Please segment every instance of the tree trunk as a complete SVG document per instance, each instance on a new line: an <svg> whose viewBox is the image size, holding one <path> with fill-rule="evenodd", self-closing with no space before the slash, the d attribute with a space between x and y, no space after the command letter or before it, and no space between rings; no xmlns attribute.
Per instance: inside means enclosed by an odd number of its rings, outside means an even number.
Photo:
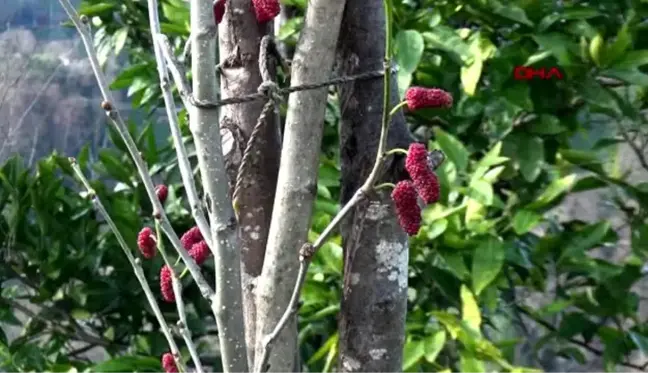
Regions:
<svg viewBox="0 0 648 373"><path fill-rule="evenodd" d="M307 238L317 186L317 176L328 88L292 92L289 97L276 195L262 276L263 280L259 284L257 300L258 314L264 316L257 318L257 357L263 348L262 338L273 330L282 316L289 301L296 281L299 264L298 250ZM295 52L291 70L291 82L293 86L309 83L318 83L330 79L335 57L335 50L345 1L310 0L306 11L305 24ZM273 345L269 360L270 370L277 372L295 371L295 356L297 352L297 334L296 321L293 317ZM255 371L261 368L260 361L255 361Z"/></svg>
<svg viewBox="0 0 648 373"><path fill-rule="evenodd" d="M252 151L263 156L253 156L243 175L243 182L237 199L239 232L241 238L243 303L246 329L246 339L249 368L253 368L255 341L256 319L256 306L255 291L257 279L262 269L274 199L279 165L280 143L278 128L273 114L268 117ZM221 94L223 98L238 97L256 92L262 81L258 62L260 42L263 36L272 32L272 22L260 26L256 20L249 0L228 0L226 14L220 27ZM235 181L242 153L261 113L264 102L259 101L224 106L221 110L221 126L234 132L235 146L239 151L232 151L228 160L228 175L232 186Z"/></svg>
<svg viewBox="0 0 648 373"><path fill-rule="evenodd" d="M402 353L405 337L408 272L408 240L398 223L388 191L378 193L356 207L341 227L344 251L344 285L339 321L340 339L338 365L342 372L363 371L401 372L402 367ZM379 140L382 106L383 81L379 79L354 82L340 86L342 122L340 132L342 179L342 203L346 202L368 176L375 160ZM385 48L385 17L382 0L348 0L343 19L338 54L340 69L347 75L382 68ZM394 116L388 136L388 148L407 148L412 140L402 112ZM394 182L406 177L402 155L391 159L385 164L382 180ZM395 76L392 80L392 104L398 103L398 89Z"/></svg>

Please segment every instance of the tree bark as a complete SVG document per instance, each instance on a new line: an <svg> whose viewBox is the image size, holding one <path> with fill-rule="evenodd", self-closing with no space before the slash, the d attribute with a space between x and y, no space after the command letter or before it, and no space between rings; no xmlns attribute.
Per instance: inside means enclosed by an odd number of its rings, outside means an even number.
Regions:
<svg viewBox="0 0 648 373"><path fill-rule="evenodd" d="M295 284L299 265L298 251L307 238L317 186L317 176L328 88L293 92L289 97L277 189L265 260L257 298L257 313L264 316L257 318L257 357L263 348L262 338L272 331L282 316L289 301ZM336 44L345 1L310 0L306 11L305 22L292 64L291 82L293 86L308 83L318 83L330 79L334 61ZM295 356L297 352L297 321L293 318L274 343L269 361L270 371L281 372L299 370L299 366L295 367ZM260 370L261 366L255 366L255 371ZM260 361L255 361L255 365L260 365Z"/></svg>
<svg viewBox="0 0 648 373"><path fill-rule="evenodd" d="M273 115L268 116L252 151L262 156L253 156L243 176L242 190L238 194L238 214L239 232L241 239L243 303L249 368L253 368L255 343L256 319L256 306L255 291L257 278L261 274L272 212L279 165L280 145L278 126ZM272 32L272 23L258 24L252 11L250 0L229 0L223 21L220 26L219 38L221 71L221 94L223 98L236 97L256 92L262 81L258 62L260 42L263 36ZM223 106L221 110L221 124L227 128L235 131L236 147L242 152L232 152L228 160L228 176L233 186L241 159L235 156L241 155L261 113L264 102L254 101L247 103Z"/></svg>
<svg viewBox="0 0 648 373"><path fill-rule="evenodd" d="M398 223L389 192L380 192L355 208L341 228L344 251L344 283L339 323L340 338L338 368L342 372L372 371L397 372L402 371L402 354L405 336L408 272L408 240ZM340 86L342 122L340 132L342 180L342 203L346 202L360 186L369 174L375 160L379 140L382 111L382 80L358 81ZM347 75L382 68L385 48L385 17L382 0L348 0L344 14L338 51L338 60L341 73ZM413 140L407 127L404 116L401 112L393 117L388 136L388 148L407 148ZM383 169L382 182L393 182L406 178L402 155L388 159ZM399 101L396 79L392 77L392 106Z"/></svg>

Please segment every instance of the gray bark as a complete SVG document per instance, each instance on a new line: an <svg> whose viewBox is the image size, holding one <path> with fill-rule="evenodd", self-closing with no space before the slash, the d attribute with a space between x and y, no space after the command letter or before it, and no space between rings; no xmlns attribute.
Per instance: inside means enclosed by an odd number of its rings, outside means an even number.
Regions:
<svg viewBox="0 0 648 373"><path fill-rule="evenodd" d="M408 239L398 224L389 191L379 193L358 205L342 225L344 256L344 283L339 323L340 338L338 368L342 372L361 371L401 372L402 367L402 353L405 337L408 271ZM357 81L340 87L342 122L340 132L342 179L342 203L346 202L360 186L369 174L375 160L379 140L383 101L383 79ZM341 75L381 69L384 57L385 19L382 0L348 0L342 24L338 55ZM404 116L401 111L393 118L388 137L388 148L407 148L413 140L406 125ZM403 156L388 159L383 169L382 182L401 180L407 175L403 168ZM392 77L392 106L399 102L396 79Z"/></svg>
<svg viewBox="0 0 648 373"><path fill-rule="evenodd" d="M215 262L216 294L211 304L219 331L219 339L224 372L239 372L248 370L247 357L245 345L240 265L241 261L240 243L227 182L227 174L223 157L222 141L217 123L219 123L219 110L215 110L192 107L190 111L190 126L199 160L201 179L210 209L209 213L211 236ZM196 100L214 102L218 97L217 78L215 68L217 45L211 0L192 0L190 5L192 74L193 78L193 93Z"/></svg>
<svg viewBox="0 0 648 373"><path fill-rule="evenodd" d="M299 264L298 250L307 239L316 189L319 155L323 133L323 126L328 90L323 88L292 93L289 98L276 195L262 276L263 280L259 284L257 298L257 313L264 316L257 318L257 357L263 352L262 338L271 332L282 316L289 301L296 281ZM335 50L345 1L310 0L306 12L305 25L298 43L292 65L291 84L296 85L326 81L330 78L335 56ZM297 351L297 331L295 318L292 319L274 343L269 361L270 371L295 371L295 355ZM264 367L256 366L255 372ZM260 365L260 361L255 361L255 365Z"/></svg>
<svg viewBox="0 0 648 373"><path fill-rule="evenodd" d="M242 191L238 194L238 217L241 246L243 301L249 368L253 367L255 342L256 320L255 286L262 269L271 217L279 165L280 143L278 125L271 114L267 119L254 146L255 155L243 175ZM250 0L230 0L227 5L226 14L220 26L221 94L223 98L237 97L256 92L262 81L258 64L260 42L262 37L272 31L271 23L259 25L250 9ZM247 103L224 106L221 110L221 122L231 129L236 128L237 149L243 150L259 118L264 102L255 101ZM228 176L233 186L241 159L234 159L242 152L232 152L228 162Z"/></svg>

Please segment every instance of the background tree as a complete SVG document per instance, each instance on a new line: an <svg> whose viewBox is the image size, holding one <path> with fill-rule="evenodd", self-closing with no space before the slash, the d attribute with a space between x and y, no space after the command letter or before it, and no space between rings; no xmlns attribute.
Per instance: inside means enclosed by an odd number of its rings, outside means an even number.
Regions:
<svg viewBox="0 0 648 373"><path fill-rule="evenodd" d="M402 362L404 370L515 370L521 365L546 370L644 368L645 342L643 272L646 236L645 119L645 4L601 1L580 4L545 2L460 2L451 6L431 1L396 3L394 35L400 95L409 85L438 86L451 91L456 101L453 110L407 113L406 120L416 139L443 150L448 158L438 171L443 191L440 203L425 210L423 231L410 241L406 339ZM68 170L58 154L38 161L38 174L23 168L19 160L10 160L2 169L0 233L9 259L2 264L3 288L2 323L26 324L21 337L1 338L2 365L15 370L39 369L160 370L159 356L168 348L112 234L60 173ZM155 131L163 121L153 109L161 104L146 9L142 2L88 2L79 11L93 17L99 54L121 49L128 52L128 67L113 81L113 89L128 88L133 104L148 113L147 126L131 129L156 181L169 184L172 189L165 208L179 233L193 225L179 176L174 149L156 139ZM372 351L354 351L335 319L363 309L341 299L343 284L354 280L352 274L343 279L342 241L336 236L316 254L306 280L298 322L302 361L312 370L330 370L336 359ZM341 85L339 96L329 91L315 203L309 238L314 241L335 214L349 184L363 180L345 178L346 170L367 167L360 156L346 157L344 152L353 142L338 141L337 127L348 128L355 115L375 106L377 80ZM115 143L94 163L89 163L87 149L75 156L84 169L95 168L99 179L117 181L116 188L92 184L129 242L134 242L138 228L148 223L151 211L121 141L109 132ZM354 1L347 2L341 28L344 37L338 46L340 71L364 71L362 65L378 64L377 42L360 43L359 31L375 28L370 17L354 22ZM192 333L206 365L220 367L209 308L192 284L184 291ZM162 30L180 50L188 33L185 3L167 1L161 3ZM515 66L560 67L564 80L517 81L512 74ZM284 45L293 46L302 26L305 2L290 1L297 13L276 32ZM97 366L80 358L84 350L99 345L114 358ZM373 236L345 223L342 236L362 234L360 248L371 247ZM161 258L142 263L154 290ZM193 167L196 155L184 116L178 116ZM363 47L372 51L355 66L341 63L354 60L343 53L362 55ZM170 323L175 322L175 307L161 306ZM362 276L360 284L371 291L370 278ZM377 257L357 257L357 266ZM394 371L397 359L383 361ZM348 137L371 142L371 135ZM358 33L344 32L360 24ZM372 320L380 321L380 314L371 312ZM370 122L358 121L359 131ZM211 277L210 263L203 272Z"/></svg>

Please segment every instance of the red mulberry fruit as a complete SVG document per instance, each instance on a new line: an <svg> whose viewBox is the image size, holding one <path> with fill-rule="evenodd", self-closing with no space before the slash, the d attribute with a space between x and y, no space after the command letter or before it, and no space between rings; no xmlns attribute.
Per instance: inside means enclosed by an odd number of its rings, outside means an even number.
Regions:
<svg viewBox="0 0 648 373"><path fill-rule="evenodd" d="M186 250L190 250L193 246L195 244L203 240L202 234L197 226L194 227L185 232L180 239L183 246Z"/></svg>
<svg viewBox="0 0 648 373"><path fill-rule="evenodd" d="M425 145L418 143L412 143L409 148L405 164L405 166L417 190L423 201L427 204L434 203L438 201L440 193L440 185L437 177L434 172L430 169L428 159L428 153Z"/></svg>
<svg viewBox="0 0 648 373"><path fill-rule="evenodd" d="M213 13L216 24L220 24L223 18L225 12L226 0L214 0L213 5Z"/></svg>
<svg viewBox="0 0 648 373"><path fill-rule="evenodd" d="M453 98L449 93L441 89L435 88L411 87L406 91L405 98L409 110L413 111L424 108L450 108L453 104Z"/></svg>
<svg viewBox="0 0 648 373"><path fill-rule="evenodd" d="M278 0L252 0L254 10L256 18L258 23L264 23L269 21L275 18L280 12L280 4Z"/></svg>
<svg viewBox="0 0 648 373"><path fill-rule="evenodd" d="M167 302L172 303L175 301L175 296L173 291L172 278L172 273L170 268L166 265L161 268L160 275L160 288L163 299Z"/></svg>
<svg viewBox="0 0 648 373"><path fill-rule="evenodd" d="M415 188L411 181L407 180L399 182L395 187L391 195L394 202L400 225L409 236L413 236L417 234L421 226L421 209L418 204L417 193Z"/></svg>
<svg viewBox="0 0 648 373"><path fill-rule="evenodd" d="M165 353L162 357L161 361L164 371L168 373L177 373L178 371L175 361L174 356L170 353Z"/></svg>
<svg viewBox="0 0 648 373"><path fill-rule="evenodd" d="M210 250L206 242L204 240L197 243L192 246L191 250L189 250L189 254L195 261L200 267L210 255Z"/></svg>
<svg viewBox="0 0 648 373"><path fill-rule="evenodd" d="M156 253L156 242L154 238L152 229L148 227L144 227L138 234L137 240L137 244L140 251L143 257L147 259L150 259L154 257Z"/></svg>
<svg viewBox="0 0 648 373"><path fill-rule="evenodd" d="M157 185L155 189L156 194L160 202L160 203L164 204L167 198L168 194L168 187L165 185Z"/></svg>

